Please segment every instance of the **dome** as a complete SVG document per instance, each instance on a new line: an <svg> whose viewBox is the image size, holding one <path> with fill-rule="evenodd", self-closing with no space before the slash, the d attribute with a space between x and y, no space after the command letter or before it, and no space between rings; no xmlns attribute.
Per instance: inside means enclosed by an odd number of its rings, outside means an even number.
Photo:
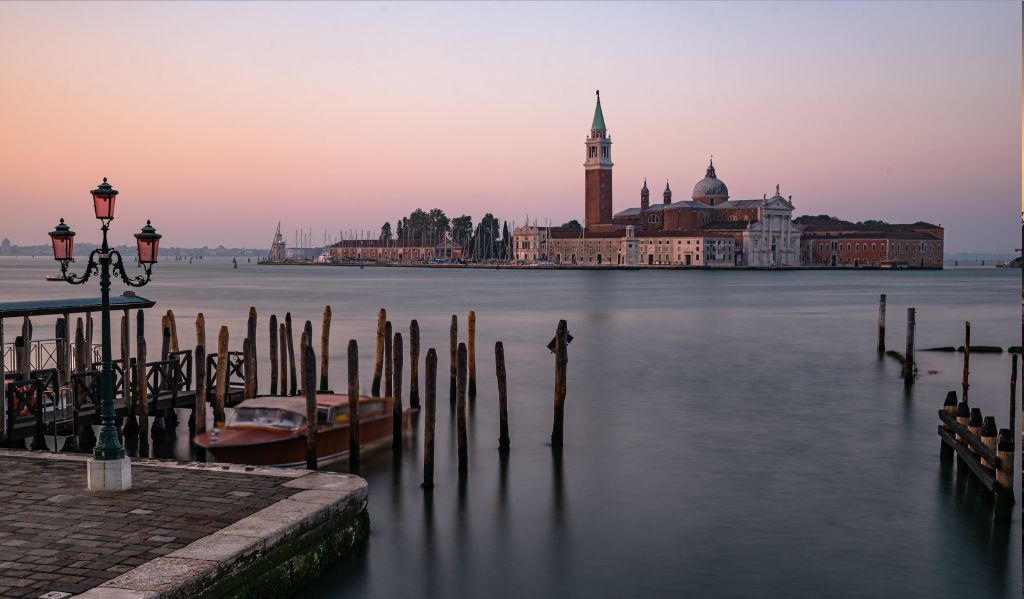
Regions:
<svg viewBox="0 0 1024 599"><path fill-rule="evenodd" d="M728 199L728 189L724 182L717 178L712 161L707 169L705 178L697 182L693 189L692 199L696 200L703 198Z"/></svg>

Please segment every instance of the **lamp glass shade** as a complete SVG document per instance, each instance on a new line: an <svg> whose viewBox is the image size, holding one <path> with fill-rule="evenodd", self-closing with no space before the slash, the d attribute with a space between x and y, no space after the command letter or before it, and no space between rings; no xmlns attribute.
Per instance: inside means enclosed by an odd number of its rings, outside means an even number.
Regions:
<svg viewBox="0 0 1024 599"><path fill-rule="evenodd" d="M73 238L75 234L65 222L62 218L59 223L50 234L55 260L60 261L70 261L73 257Z"/></svg>
<svg viewBox="0 0 1024 599"><path fill-rule="evenodd" d="M158 256L159 241L162 237L151 224L148 220L147 225L142 228L141 232L134 235L137 241L139 262L143 264L153 264L157 262Z"/></svg>
<svg viewBox="0 0 1024 599"><path fill-rule="evenodd" d="M102 183L95 189L91 191L93 198L96 218L103 220L110 220L114 218L114 214L115 202L118 191L111 186L104 177Z"/></svg>
<svg viewBox="0 0 1024 599"><path fill-rule="evenodd" d="M106 197L100 196L94 194L94 199L95 215L97 219L113 219L115 206L116 196L110 196Z"/></svg>

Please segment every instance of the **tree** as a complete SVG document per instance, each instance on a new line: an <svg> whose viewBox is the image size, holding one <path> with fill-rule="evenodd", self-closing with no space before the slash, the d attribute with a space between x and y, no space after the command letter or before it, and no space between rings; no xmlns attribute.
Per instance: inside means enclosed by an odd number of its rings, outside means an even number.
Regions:
<svg viewBox="0 0 1024 599"><path fill-rule="evenodd" d="M479 260L489 260L498 257L498 243L500 235L499 222L491 213L487 213L481 220L476 229L473 240L474 257Z"/></svg>
<svg viewBox="0 0 1024 599"><path fill-rule="evenodd" d="M890 224L885 221L879 220L873 220L869 219L856 224L862 225L873 226L886 225Z"/></svg>
<svg viewBox="0 0 1024 599"><path fill-rule="evenodd" d="M403 220L396 221L396 239L400 240L404 239Z"/></svg>
<svg viewBox="0 0 1024 599"><path fill-rule="evenodd" d="M440 238L447 234L450 230L450 220L441 209L435 208L428 213L429 230L433 233L432 237Z"/></svg>
<svg viewBox="0 0 1024 599"><path fill-rule="evenodd" d="M507 260L512 256L512 240L507 221L504 221L503 226L500 258Z"/></svg>
<svg viewBox="0 0 1024 599"><path fill-rule="evenodd" d="M460 245L464 250L467 249L472 241L473 231L472 217L468 215L463 215L450 220L450 228L453 242Z"/></svg>
<svg viewBox="0 0 1024 599"><path fill-rule="evenodd" d="M390 222L386 222L382 225L379 237L379 241L389 241L392 237L392 228Z"/></svg>
<svg viewBox="0 0 1024 599"><path fill-rule="evenodd" d="M574 219L562 224L561 228L572 231L582 231L582 225L575 219Z"/></svg>

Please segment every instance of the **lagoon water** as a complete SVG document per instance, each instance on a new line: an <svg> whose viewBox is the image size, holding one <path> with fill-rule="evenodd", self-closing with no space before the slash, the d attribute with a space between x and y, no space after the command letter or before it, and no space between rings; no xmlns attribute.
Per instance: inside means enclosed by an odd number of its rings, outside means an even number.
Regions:
<svg viewBox="0 0 1024 599"><path fill-rule="evenodd" d="M192 318L204 311L210 338L226 323L238 349L250 304L259 310L259 355L265 392L268 318L290 310L297 324L312 319L317 338L323 305L333 306L331 386L343 390L347 339L359 340L363 389L369 389L377 309L383 305L407 342L409 320L419 319L423 357L431 346L439 353L436 486L431 494L421 490L422 415L399 460L387 452L365 460L361 474L370 481L370 542L295 596L373 598L422 597L1020 597L1021 588L1020 508L996 511L983 493L939 459L938 415L946 391L960 389L961 355L920 352L918 384L905 391L895 362L874 351L878 293L888 294L888 347L903 350L906 306L917 307L917 348L961 344L964 320L971 320L974 344L1020 345L1020 272L1001 269L949 269L941 272L823 271L765 272L435 270L390 268L276 267L208 258L158 264L153 283L139 293L159 303L147 316L147 337L158 340L159 310L174 309L183 348L194 345ZM449 315L459 314L461 339L469 309L476 309L479 394L469 409L469 476L461 484L456 471L454 419L447 397ZM2 258L0 264L0 301L93 295L99 291L44 281L54 264L45 258ZM974 354L971 363L971 404L1008 427L1009 356ZM549 447L554 359L545 347L562 317L575 338L569 349L565 444L560 454ZM504 460L498 453L493 343L504 341L509 381L511 451ZM170 453L188 458L187 435L179 435ZM8 343L21 323L6 322Z"/></svg>

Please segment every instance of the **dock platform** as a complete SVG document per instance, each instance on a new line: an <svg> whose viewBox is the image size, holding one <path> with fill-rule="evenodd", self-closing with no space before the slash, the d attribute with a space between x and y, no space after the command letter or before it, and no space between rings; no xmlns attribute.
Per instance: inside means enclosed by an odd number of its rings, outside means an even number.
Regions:
<svg viewBox="0 0 1024 599"><path fill-rule="evenodd" d="M81 597L87 599L135 599L165 597L265 596L286 594L322 572L335 560L365 538L369 527L366 480L354 475L232 465L191 463L142 459L133 460L133 489L119 493L85 492L86 456L0 449L0 597Z"/></svg>

